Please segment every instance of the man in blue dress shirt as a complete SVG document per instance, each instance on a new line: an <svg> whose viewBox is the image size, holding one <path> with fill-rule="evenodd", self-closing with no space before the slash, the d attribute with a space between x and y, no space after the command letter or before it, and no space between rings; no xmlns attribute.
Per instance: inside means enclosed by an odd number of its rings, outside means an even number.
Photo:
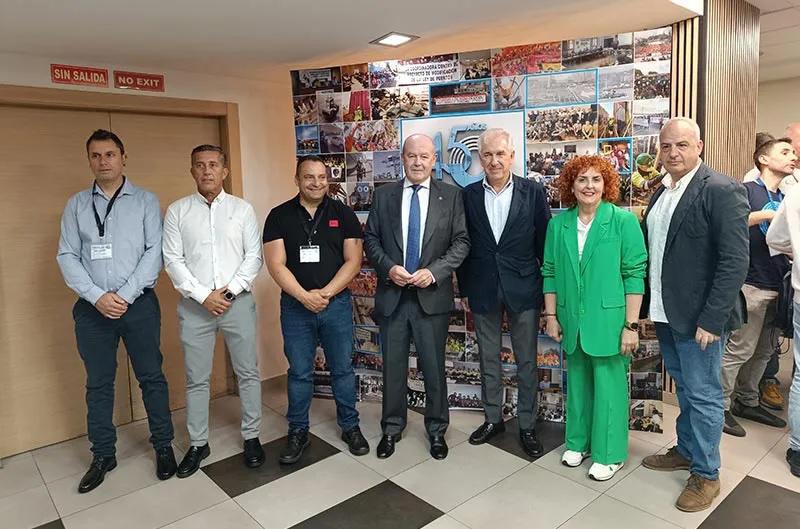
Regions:
<svg viewBox="0 0 800 529"><path fill-rule="evenodd" d="M120 337L124 342L141 390L148 417L152 443L156 451L157 477L163 480L173 476L177 467L171 444L173 437L167 382L162 370L162 357L160 349L160 306L153 290L162 264L161 248L162 223L158 198L154 194L133 185L123 174L126 157L122 141L111 131L96 130L86 142L89 165L96 178L92 186L71 197L63 213L57 260L66 284L80 296L73 309L77 346L87 372L86 391L88 437L92 445L93 461L77 488L80 493L89 492L102 483L106 472L113 470L117 464L115 456L116 431L113 423L114 385L117 368L117 351Z"/></svg>

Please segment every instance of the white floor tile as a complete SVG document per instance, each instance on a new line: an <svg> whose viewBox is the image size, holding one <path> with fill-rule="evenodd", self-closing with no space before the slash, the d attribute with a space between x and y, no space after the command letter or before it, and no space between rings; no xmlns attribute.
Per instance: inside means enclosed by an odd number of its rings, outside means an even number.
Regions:
<svg viewBox="0 0 800 529"><path fill-rule="evenodd" d="M137 457L122 459L114 470L106 474L103 484L91 492L83 494L78 493L77 488L83 472L49 483L47 487L61 517L65 517L78 512L101 504L113 499L120 497L161 482L155 475L155 459L153 455L148 454ZM176 457L179 462L183 454L177 449Z"/></svg>
<svg viewBox="0 0 800 529"><path fill-rule="evenodd" d="M477 446L461 443L450 450L448 458L442 461L430 459L394 477L392 481L444 512L447 512L525 466L529 462L487 444Z"/></svg>
<svg viewBox="0 0 800 529"><path fill-rule="evenodd" d="M25 453L13 457L7 458L2 461L3 467L0 471L0 499L31 489L42 486L44 482L34 460L31 453Z"/></svg>
<svg viewBox="0 0 800 529"><path fill-rule="evenodd" d="M287 376L279 376L262 382L262 401L266 406L276 410L286 407L288 403L287 384Z"/></svg>
<svg viewBox="0 0 800 529"><path fill-rule="evenodd" d="M382 482L383 477L362 465L347 455L338 454L237 497L235 501L260 524L271 529L284 529L296 524L354 496Z"/></svg>
<svg viewBox="0 0 800 529"><path fill-rule="evenodd" d="M450 427L455 428L469 435L481 425L485 422L485 415L483 410L477 411L457 410L450 412Z"/></svg>
<svg viewBox="0 0 800 529"><path fill-rule="evenodd" d="M471 529L449 516L444 515L439 518L425 526L421 529Z"/></svg>
<svg viewBox="0 0 800 529"><path fill-rule="evenodd" d="M58 515L45 486L41 484L39 487L33 488L5 498L0 499L0 523L4 529L27 529L39 526L57 519Z"/></svg>
<svg viewBox="0 0 800 529"><path fill-rule="evenodd" d="M564 445L550 452L533 463L587 487L591 488L600 492L605 492L633 471L640 465L643 458L659 451L662 447L641 440L636 437L629 437L629 456L625 464L612 479L602 482L595 481L588 477L588 472L593 462L591 457L586 459L580 467L574 468L567 467L561 463L561 457L566 449Z"/></svg>
<svg viewBox="0 0 800 529"><path fill-rule="evenodd" d="M787 432L787 428L780 429L771 427L743 419L737 418L748 434L744 437L736 437L723 433L720 445L722 467L746 474L750 472L769 452Z"/></svg>
<svg viewBox="0 0 800 529"><path fill-rule="evenodd" d="M310 426L336 419L336 407L334 399L313 398L311 404L309 414L309 422ZM288 409L288 404L285 404L273 409L279 414L285 417Z"/></svg>
<svg viewBox="0 0 800 529"><path fill-rule="evenodd" d="M775 445L770 451L749 473L750 476L760 479L796 492L800 493L800 479L790 473L789 466L785 458L788 445L789 434L785 434Z"/></svg>
<svg viewBox="0 0 800 529"><path fill-rule="evenodd" d="M473 529L494 529L498 527L524 527L528 529L555 529L599 496L599 492L592 490L535 465L530 465L447 513L452 517Z"/></svg>
<svg viewBox="0 0 800 529"><path fill-rule="evenodd" d="M611 497L685 528L692 529L698 527L729 493L744 479L744 475L731 470L723 468L720 473L721 489L720 495L716 498L710 509L695 513L685 513L675 508L675 503L685 485L689 475L688 471L663 472L650 470L643 467L639 467L609 490L606 494Z"/></svg>
<svg viewBox="0 0 800 529"><path fill-rule="evenodd" d="M236 503L232 499L226 502L189 516L169 525L166 526L162 529L263 529L260 525Z"/></svg>
<svg viewBox="0 0 800 529"><path fill-rule="evenodd" d="M107 529L112 520L115 529L153 529L158 528L228 500L228 496L209 478L202 471L188 478L181 480L174 478L79 512L62 519L66 529Z"/></svg>
<svg viewBox="0 0 800 529"><path fill-rule="evenodd" d="M607 496L603 495L598 498L564 524L558 529L677 529L680 527Z"/></svg>

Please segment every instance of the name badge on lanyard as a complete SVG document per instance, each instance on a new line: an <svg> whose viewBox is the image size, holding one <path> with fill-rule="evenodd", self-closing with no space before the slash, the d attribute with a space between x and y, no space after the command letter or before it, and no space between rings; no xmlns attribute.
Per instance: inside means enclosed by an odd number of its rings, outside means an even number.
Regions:
<svg viewBox="0 0 800 529"><path fill-rule="evenodd" d="M326 212L328 204L327 200L322 207L322 209L317 212L316 219L311 227L308 226L308 222L299 209L298 211L301 219L302 225L307 237L308 244L299 246L299 253L300 263L318 263L321 261L320 246L312 244L312 237L317 234L317 229Z"/></svg>
<svg viewBox="0 0 800 529"><path fill-rule="evenodd" d="M113 255L112 248L112 244L108 243L109 244L91 244L91 260L95 260L112 259Z"/></svg>
<svg viewBox="0 0 800 529"><path fill-rule="evenodd" d="M300 263L320 263L320 247L317 245L306 245L304 246L300 246Z"/></svg>

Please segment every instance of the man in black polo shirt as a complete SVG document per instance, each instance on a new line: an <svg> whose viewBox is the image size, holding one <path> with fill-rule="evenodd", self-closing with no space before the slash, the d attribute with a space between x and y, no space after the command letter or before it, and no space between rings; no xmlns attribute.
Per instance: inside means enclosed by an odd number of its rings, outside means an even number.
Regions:
<svg viewBox="0 0 800 529"><path fill-rule="evenodd" d="M317 156L307 156L298 161L294 179L300 191L297 196L273 209L267 217L263 237L265 256L270 275L281 288L281 323L285 354L289 362L288 381L288 412L289 432L287 444L280 454L280 462L286 464L297 463L308 444L309 410L313 393L313 375L316 346L321 343L330 372L333 392L337 407L337 421L342 431L342 438L355 456L369 453L369 446L359 429L359 417L356 408L356 380L352 365L352 315L351 298L347 286L359 271L362 259L362 233L360 224L354 212L344 204L327 197L328 186L327 169L322 159Z"/></svg>
<svg viewBox="0 0 800 529"><path fill-rule="evenodd" d="M780 187L782 180L793 173L797 160L791 141L787 138L768 140L757 146L752 159L760 172L756 180L745 183L751 210L749 217L750 260L748 272L742 291L746 299L747 311L747 322L739 329L731 333L722 358L721 375L723 394L725 401L725 421L723 431L731 436L745 436L746 432L733 416L738 416L773 427L784 428L787 422L767 411L759 402L759 382L777 344L778 334L774 327L779 287L784 273L789 270L788 261L784 255L771 256L765 237L768 225L772 220L783 197Z"/></svg>

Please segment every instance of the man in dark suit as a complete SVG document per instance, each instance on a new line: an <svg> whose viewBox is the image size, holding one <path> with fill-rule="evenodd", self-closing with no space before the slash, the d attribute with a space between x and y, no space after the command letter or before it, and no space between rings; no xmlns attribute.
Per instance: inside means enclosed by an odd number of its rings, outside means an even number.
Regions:
<svg viewBox="0 0 800 529"><path fill-rule="evenodd" d="M544 188L541 184L512 175L511 168L515 152L511 135L503 129L487 129L479 139L479 155L486 177L464 189L464 206L471 243L470 253L458 272L460 290L473 315L480 355L482 393L485 421L469 438L470 444L481 445L505 430L501 409L503 402L502 370L500 358L503 312L507 313L511 327L513 352L517 363L519 436L522 447L530 457L540 457L544 451L534 432L537 407L537 334L539 326L539 314L543 299L540 266L542 262L547 225L551 216Z"/></svg>
<svg viewBox="0 0 800 529"><path fill-rule="evenodd" d="M721 360L727 333L741 326L743 308L739 293L748 271L749 255L748 220L749 208L745 187L706 166L699 157L703 146L698 125L688 118L672 118L662 128L659 139L661 160L668 173L651 200L643 223L649 250L649 315L655 326L665 366L676 383L680 412L677 422L678 444L663 455L650 455L642 463L647 468L664 471L689 470L691 474L686 486L675 504L678 509L691 512L707 509L719 494L720 442L724 418L723 393L721 383Z"/></svg>
<svg viewBox="0 0 800 529"><path fill-rule="evenodd" d="M462 196L458 188L438 182L430 177L436 159L435 146L430 137L416 133L405 140L402 151L405 179L386 185L376 191L365 230L364 244L367 256L379 276L374 309L380 325L384 383L382 421L383 436L376 450L379 458L391 457L406 425L407 409L407 376L410 341L413 336L424 378L426 397L425 425L430 439L432 456L437 459L445 459L448 450L444 437L449 421L449 416L444 365L449 316L453 306L452 272L459 267L469 251L469 240L466 229Z"/></svg>

